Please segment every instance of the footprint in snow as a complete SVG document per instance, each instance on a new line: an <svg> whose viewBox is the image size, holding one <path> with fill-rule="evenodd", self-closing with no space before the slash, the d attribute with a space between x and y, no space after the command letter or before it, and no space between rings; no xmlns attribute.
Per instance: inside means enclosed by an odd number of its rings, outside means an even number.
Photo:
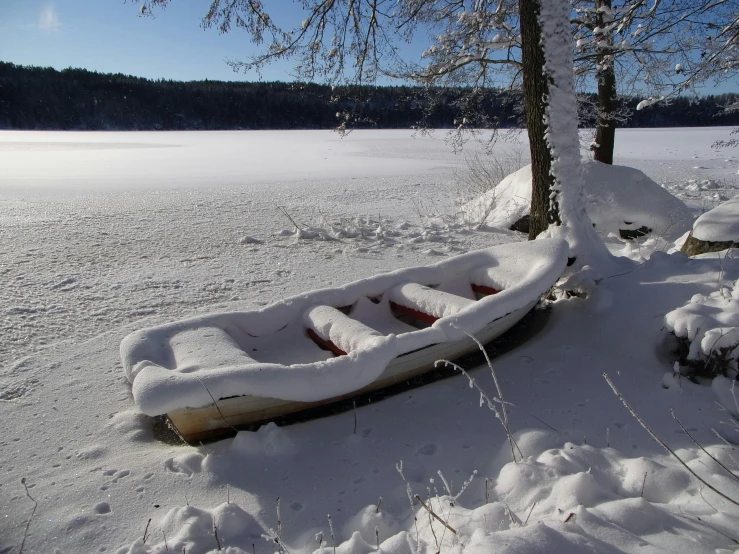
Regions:
<svg viewBox="0 0 739 554"><path fill-rule="evenodd" d="M110 513L112 510L109 503L105 502L101 502L97 504L96 504L93 510L97 514L98 514L102 515Z"/></svg>
<svg viewBox="0 0 739 554"><path fill-rule="evenodd" d="M424 250L423 253L430 256L446 256L446 254L440 251L433 249L427 249L429 250Z"/></svg>
<svg viewBox="0 0 739 554"><path fill-rule="evenodd" d="M191 477L193 473L199 473L202 468L203 455L196 453L190 453L175 457L166 459L164 463L165 470L175 473L180 473L187 477Z"/></svg>
<svg viewBox="0 0 739 554"><path fill-rule="evenodd" d="M435 455L438 450L437 445L429 443L425 445L417 450L417 454L420 454L426 456L431 456Z"/></svg>
<svg viewBox="0 0 739 554"><path fill-rule="evenodd" d="M36 378L24 378L18 379L10 380L0 385L0 400L10 401L19 399L27 395L31 392L38 386L39 380Z"/></svg>
<svg viewBox="0 0 739 554"><path fill-rule="evenodd" d="M110 483L117 483L121 479L129 476L131 472L127 469L121 470L109 469L102 472L104 476L113 477Z"/></svg>
<svg viewBox="0 0 739 554"><path fill-rule="evenodd" d="M50 290L70 290L76 286L76 278L70 277L65 279L50 286Z"/></svg>
<svg viewBox="0 0 739 554"><path fill-rule="evenodd" d="M108 449L102 445L94 444L86 446L75 452L75 457L79 460L92 460L100 458L105 455Z"/></svg>
<svg viewBox="0 0 739 554"><path fill-rule="evenodd" d="M262 244L265 242L263 241L250 236L244 236L244 237L240 239L240 244L249 245L255 245Z"/></svg>

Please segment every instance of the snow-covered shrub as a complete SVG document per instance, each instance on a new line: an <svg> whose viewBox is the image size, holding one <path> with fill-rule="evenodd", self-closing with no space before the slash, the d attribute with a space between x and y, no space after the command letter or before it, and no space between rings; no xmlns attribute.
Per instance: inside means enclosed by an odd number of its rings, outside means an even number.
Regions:
<svg viewBox="0 0 739 554"><path fill-rule="evenodd" d="M606 236L610 233L620 234L654 232L670 237L676 237L690 229L693 218L691 210L682 202L639 170L625 166L609 165L594 161L584 161L583 168L585 207L597 231ZM493 227L510 228L528 214L531 197L531 166L527 165L504 179L493 189L460 207L469 219L484 217L484 222Z"/></svg>
<svg viewBox="0 0 739 554"><path fill-rule="evenodd" d="M666 328L680 339L681 349L679 353L681 363L690 366L700 374L711 377L721 374L736 374L739 355L739 280L730 287L723 286L718 290L708 295L695 294L687 304L668 313L665 317Z"/></svg>
<svg viewBox="0 0 739 554"><path fill-rule="evenodd" d="M455 172L455 180L457 188L457 201L460 206L470 206L462 211L463 219L465 223L472 225L484 223L491 210L495 207L497 197L496 188L507 176L523 167L525 163L524 151L519 148L503 154L476 152L466 157L466 167ZM486 200L473 205L474 202L484 196Z"/></svg>

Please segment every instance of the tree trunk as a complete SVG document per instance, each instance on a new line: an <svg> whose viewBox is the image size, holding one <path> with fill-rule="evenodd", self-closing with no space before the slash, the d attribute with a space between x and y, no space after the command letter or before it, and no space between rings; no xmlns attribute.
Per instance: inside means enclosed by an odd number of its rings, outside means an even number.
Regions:
<svg viewBox="0 0 739 554"><path fill-rule="evenodd" d="M614 115L617 108L617 101L616 80L613 59L609 57L612 51L613 43L613 33L608 33L606 37L600 37L597 47L596 63L598 68L596 72L598 84L598 110L596 126L595 143L593 147L594 160L611 165L613 164L613 153L615 145L615 120ZM603 13L599 12L596 17L597 26L603 28L609 24L604 19ZM596 7L604 7L611 8L611 0L596 0Z"/></svg>
<svg viewBox="0 0 739 554"><path fill-rule="evenodd" d="M546 128L544 117L546 107L545 103L548 93L548 83L544 76L544 54L541 42L541 28L538 19L541 7L538 0L519 0L519 8L522 46L523 84L526 122L529 141L532 172L532 194L530 212L529 240L531 240L547 229L551 222L561 223L556 208L550 213L550 194L555 181L551 171L552 160L550 150L545 138Z"/></svg>
<svg viewBox="0 0 739 554"><path fill-rule="evenodd" d="M584 204L581 153L578 131L578 114L575 94L570 2L562 0L519 0L521 33L524 68L524 91L527 119L532 125L529 129L532 159L544 161L533 168L532 205L532 223L536 214L541 225L542 214L535 211L533 202L537 202L548 223L546 236L568 241L570 262L577 270L587 264L602 271L611 271L615 269L611 256L602 239L594 230ZM539 227L529 234L534 236L544 229ZM537 108L541 105L544 109L543 115Z"/></svg>
<svg viewBox="0 0 739 554"><path fill-rule="evenodd" d="M616 87L616 82L615 73L613 67L609 66L600 73L598 80L598 117L597 117L594 152L594 160L611 165L613 164L613 155L615 144L615 136L616 124L613 114L617 108Z"/></svg>

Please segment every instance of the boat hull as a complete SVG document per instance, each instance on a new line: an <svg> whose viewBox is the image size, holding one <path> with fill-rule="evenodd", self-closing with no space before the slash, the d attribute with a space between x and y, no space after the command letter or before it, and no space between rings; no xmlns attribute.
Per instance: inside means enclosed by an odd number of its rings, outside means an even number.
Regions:
<svg viewBox="0 0 739 554"><path fill-rule="evenodd" d="M246 395L221 399L217 403L197 408L183 408L167 412L169 422L180 437L190 443L231 435L240 429L249 428L290 415L325 407L397 385L434 370L436 360L445 359L452 361L479 349L477 345L470 337L458 341L435 344L401 355L390 362L379 378L368 385L351 393L314 402L299 402ZM487 344L503 334L522 319L538 303L538 297L522 308L492 321L474 335L483 344Z"/></svg>

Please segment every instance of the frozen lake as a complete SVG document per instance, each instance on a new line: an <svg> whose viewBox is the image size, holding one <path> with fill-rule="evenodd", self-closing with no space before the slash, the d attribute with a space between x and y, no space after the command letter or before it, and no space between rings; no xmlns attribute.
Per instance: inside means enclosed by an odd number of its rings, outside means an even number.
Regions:
<svg viewBox="0 0 739 554"><path fill-rule="evenodd" d="M440 130L431 137L414 137L410 131L386 131L355 131L345 138L329 131L262 132L0 132L0 230L0 274L5 282L0 323L0 353L4 365L56 341L85 338L145 316L172 318L199 310L214 310L234 301L241 306L268 303L287 294L348 281L369 274L429 261L429 255L451 255L512 237L445 229L435 241L386 246L374 243L297 242L278 233L293 226L279 207L300 223L323 228L326 222L362 220L366 226L407 221L419 232L454 218L457 189L453 172L465 170L465 157L480 147L471 142L462 154L455 154ZM616 155L618 163L636 166L699 209L716 204L717 187L738 185L736 151L713 151L712 142L729 137L730 128L619 130ZM495 156L527 152L520 135L498 143ZM265 242L260 246L240 244L245 235Z"/></svg>
<svg viewBox="0 0 739 554"><path fill-rule="evenodd" d="M112 189L163 189L177 187L208 187L271 184L276 186L298 181L369 177L378 178L434 172L459 162L442 138L412 137L410 131L357 131L344 138L332 131L258 131L254 132L118 132L103 133L27 132L0 132L0 159L6 168L2 186L50 188L67 190L108 191Z"/></svg>
<svg viewBox="0 0 739 554"><path fill-rule="evenodd" d="M173 132L48 132L0 131L0 162L4 171L0 179L0 188L29 192L33 189L57 192L108 192L112 190L224 187L270 184L280 188L290 188L291 183L340 179L376 178L436 174L464 164L465 156L479 149L479 144L470 141L461 154L455 154L445 140L447 132L438 130L431 136L416 136L409 130L358 131L343 138L331 131ZM711 146L715 141L728 138L731 128L696 128L692 129L621 129L617 134L615 157L618 163L642 169L659 182L676 182L705 176L707 171L713 176L736 175L737 158L734 150L715 151ZM497 144L495 152L499 155L517 152L527 155L525 135L513 131ZM589 143L589 132L583 131L583 144Z"/></svg>

